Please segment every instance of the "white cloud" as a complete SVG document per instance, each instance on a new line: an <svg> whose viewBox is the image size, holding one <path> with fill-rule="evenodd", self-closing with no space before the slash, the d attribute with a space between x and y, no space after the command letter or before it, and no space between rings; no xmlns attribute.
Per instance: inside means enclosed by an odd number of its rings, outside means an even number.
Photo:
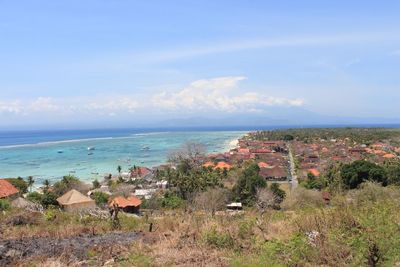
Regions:
<svg viewBox="0 0 400 267"><path fill-rule="evenodd" d="M234 89L237 87L238 83L247 78L240 76L230 76L211 79L194 81L187 87L178 92L172 93L163 92L154 96L152 100L154 106L169 109L178 109L201 110L211 109L230 112L239 111L249 111L257 106L258 108L261 106L275 106L279 105L292 106L300 106L304 103L302 99L291 99L264 95L256 92L236 93Z"/></svg>
<svg viewBox="0 0 400 267"><path fill-rule="evenodd" d="M49 97L38 97L37 99L32 102L28 108L29 111L39 112L46 111L55 111L59 109L59 107L58 105L54 103L53 99Z"/></svg>
<svg viewBox="0 0 400 267"><path fill-rule="evenodd" d="M295 99L279 97L248 91L243 92L238 86L239 82L243 81L247 77L239 76L228 76L216 78L196 80L183 89L173 92L161 92L153 94L141 95L112 95L81 98L63 98L55 99L48 97L41 97L28 101L16 100L8 102L0 102L0 113L8 113L28 115L35 114L47 114L47 116L68 115L95 115L114 116L138 112L145 114L149 111L156 111L160 112L167 111L183 112L208 111L233 112L259 112L269 106L300 106L304 104L303 99L293 98Z"/></svg>
<svg viewBox="0 0 400 267"><path fill-rule="evenodd" d="M15 100L8 102L0 101L0 114L4 113L13 114L20 114L22 111L22 106L19 100Z"/></svg>

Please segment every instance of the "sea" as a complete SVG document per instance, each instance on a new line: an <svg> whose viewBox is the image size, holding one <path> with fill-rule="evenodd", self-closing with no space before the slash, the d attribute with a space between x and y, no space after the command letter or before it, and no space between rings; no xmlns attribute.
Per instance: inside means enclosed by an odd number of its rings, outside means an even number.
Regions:
<svg viewBox="0 0 400 267"><path fill-rule="evenodd" d="M96 179L102 180L105 174L116 174L118 165L122 167L122 171L128 171L133 165L151 167L166 163L168 155L171 151L178 149L187 142L195 142L203 144L209 153L227 151L236 146L238 139L249 131L237 130L198 130L192 131L188 130L126 129L99 129L95 130L36 131L0 131L0 177L5 178L34 176L35 185L40 186L46 178L53 183L66 175L74 175L83 181L90 182Z"/></svg>

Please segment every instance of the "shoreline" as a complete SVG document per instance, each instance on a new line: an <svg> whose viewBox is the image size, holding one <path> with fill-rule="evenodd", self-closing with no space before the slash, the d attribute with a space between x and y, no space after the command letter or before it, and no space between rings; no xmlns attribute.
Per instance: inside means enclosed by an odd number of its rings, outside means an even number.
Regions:
<svg viewBox="0 0 400 267"><path fill-rule="evenodd" d="M249 132L247 131L202 131L200 132L183 132L165 133L167 132L139 133L132 136L105 138L100 138L84 139L76 141L47 142L47 145L30 145L22 147L20 146L16 149L0 149L0 159L4 159L3 164L6 168L0 177L24 177L33 176L36 181L35 189L43 185L44 180L48 179L53 183L59 181L64 175L74 175L83 182L89 184L96 179L100 181L108 173L115 175L117 166L121 165L125 171L134 165L151 168L166 164L168 151L172 151L188 141L192 141L204 144L207 148L206 154L219 153L224 153L236 147L239 139ZM151 151L129 150L129 157L125 151L122 151L124 144L128 144L133 145L139 148L144 144L148 144L147 140L152 140ZM88 156L87 146L96 146L95 155ZM41 155L43 151L47 155L51 157L51 161L43 163ZM165 147L165 141L175 137L174 143ZM84 160L70 158L77 152ZM112 153L106 152L104 146L114 149ZM20 153L28 154L29 157L24 156L24 158L19 157ZM127 139L138 139L134 142L123 141ZM58 148L65 151L61 154L57 153ZM12 167L14 165L18 166L13 171ZM7 160L12 163L13 165L8 165ZM114 148L115 143L120 147ZM18 169L24 170L19 173Z"/></svg>

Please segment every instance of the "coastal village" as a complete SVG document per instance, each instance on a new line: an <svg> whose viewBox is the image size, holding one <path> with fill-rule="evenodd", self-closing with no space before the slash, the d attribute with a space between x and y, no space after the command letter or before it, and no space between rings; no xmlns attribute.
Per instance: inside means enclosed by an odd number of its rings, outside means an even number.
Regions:
<svg viewBox="0 0 400 267"><path fill-rule="evenodd" d="M5 220L5 225L31 225L37 216L31 214L43 214L46 224L50 225L63 216L71 216L80 223L91 218L98 223L90 225L92 234L87 236L87 247L90 247L98 227L111 227L109 231L120 231L131 224L137 225L137 220L141 220L140 229L147 232L146 236L156 233L161 221L176 215L177 210L181 210L185 214L195 214L205 216L209 211L213 219L215 214L224 218L235 218L241 214L254 213L254 207L263 214L267 210L280 210L286 205L284 199L296 198L296 202L315 203L329 208L333 190L326 186L311 186L306 183L325 177L331 167L361 162L372 162L373 166L388 166L399 159L400 149L397 142L390 142L384 138L370 142L360 142L350 138L312 138L306 139L288 134L278 137L271 133L250 132L239 139L235 148L225 152L208 154L199 152L200 144L189 144L185 156L179 155L177 161L170 160L163 165L151 167L133 165L129 170L123 170L119 165L113 173L105 174L102 181L95 180L92 185L85 184L76 177L66 176L53 184L46 183L38 191L31 190L35 177L21 178L0 178L0 202L3 215L10 209L16 214L10 220ZM10 263L16 260L18 242L0 246L0 263ZM307 234L311 240L320 234L315 231ZM131 242L138 237L134 235L123 242ZM264 189L258 188L251 184L260 184ZM111 239L107 242L115 243L118 239ZM263 233L263 227L260 223L259 230ZM299 191L306 195L298 197ZM7 232L0 229L0 235ZM48 242L58 242L56 238ZM39 252L31 251L32 256ZM109 221L111 226L103 225ZM309 189L305 193L302 188Z"/></svg>
<svg viewBox="0 0 400 267"><path fill-rule="evenodd" d="M204 168L227 172L241 166L246 162L255 162L259 168L259 175L269 183L279 183L282 189L287 193L296 185L294 179L301 181L307 180L309 175L319 177L331 165L337 163L348 163L363 159L379 163L398 158L400 153L400 147L394 146L387 142L379 142L368 144L359 144L351 142L349 138L328 140L322 139L314 140L310 143L297 140L257 140L257 133L253 132L246 135L238 140L236 147L226 152L203 155L198 158ZM130 170L126 171L119 169L117 174L106 174L104 180L94 187L85 186L79 191L72 189L57 199L58 204L66 211L79 210L96 207L95 201L91 198L94 194L99 193L109 196L108 208L117 205L123 212L139 214L142 201L151 199L153 195L157 194L170 187L168 178L158 175L160 171L170 168L177 168L172 162L151 168L144 166L133 166ZM22 202L29 207L38 206L23 199L18 189L5 179L0 179L0 198L6 198L12 200L13 205L20 207ZM109 185L120 183L124 185L113 188ZM227 203L228 208L233 203ZM239 207L243 205L238 203Z"/></svg>

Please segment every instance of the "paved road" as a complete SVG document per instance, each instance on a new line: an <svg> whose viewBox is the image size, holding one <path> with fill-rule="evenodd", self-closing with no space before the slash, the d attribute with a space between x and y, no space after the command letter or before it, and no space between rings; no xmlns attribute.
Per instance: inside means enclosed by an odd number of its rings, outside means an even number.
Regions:
<svg viewBox="0 0 400 267"><path fill-rule="evenodd" d="M289 183L291 183L291 188L292 190L296 188L298 185L298 181L296 173L294 159L291 144L288 144L289 152L289 156L290 170L291 180L293 180Z"/></svg>

